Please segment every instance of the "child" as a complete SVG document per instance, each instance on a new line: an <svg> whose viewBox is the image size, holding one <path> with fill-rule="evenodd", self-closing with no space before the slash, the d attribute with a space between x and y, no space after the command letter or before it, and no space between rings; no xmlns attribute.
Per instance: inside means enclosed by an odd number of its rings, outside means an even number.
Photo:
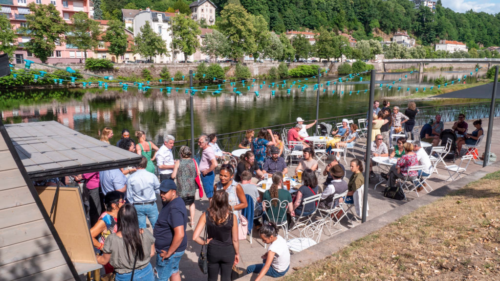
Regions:
<svg viewBox="0 0 500 281"><path fill-rule="evenodd" d="M257 273L259 274L255 281L259 281L266 275L272 277L283 277L289 269L290 263L290 253L285 239L278 235L279 228L277 226L273 221L269 223L265 223L260 229L260 236L264 243L270 244L268 252L262 256L263 264L258 264L252 265L247 268L247 273Z"/></svg>

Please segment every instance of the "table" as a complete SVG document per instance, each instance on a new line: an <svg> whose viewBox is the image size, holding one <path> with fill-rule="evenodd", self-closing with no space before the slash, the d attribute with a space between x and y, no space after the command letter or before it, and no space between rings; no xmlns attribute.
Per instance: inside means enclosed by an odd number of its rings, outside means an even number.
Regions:
<svg viewBox="0 0 500 281"><path fill-rule="evenodd" d="M333 138L322 136L311 136L304 139L305 141L314 142L312 143L319 141L328 141Z"/></svg>
<svg viewBox="0 0 500 281"><path fill-rule="evenodd" d="M297 192L299 187L301 186L300 183L294 182L296 181L291 181L291 187L289 191L292 195L293 194ZM265 181L263 180L258 183L257 184L257 190L261 193L265 193L266 190L270 190L268 189L264 189L263 190L262 185ZM265 187L269 186L270 187L272 183L272 181L267 181L267 186Z"/></svg>
<svg viewBox="0 0 500 281"><path fill-rule="evenodd" d="M248 151L250 151L250 149L239 149L232 151L231 155L232 154L234 156L239 158L240 157Z"/></svg>
<svg viewBox="0 0 500 281"><path fill-rule="evenodd" d="M382 167L386 168L389 167L388 169L397 163L398 158L380 157L373 157L372 160L373 162L377 163L377 167L379 168L380 173L381 173L383 168ZM379 174L379 182L375 185L374 190L376 190L377 186L384 182L385 181L381 176L381 174Z"/></svg>
<svg viewBox="0 0 500 281"><path fill-rule="evenodd" d="M421 141L421 145L423 149L424 147L424 149L430 147L432 147L432 144L424 141ZM412 143L414 142L412 140L408 140L407 142Z"/></svg>

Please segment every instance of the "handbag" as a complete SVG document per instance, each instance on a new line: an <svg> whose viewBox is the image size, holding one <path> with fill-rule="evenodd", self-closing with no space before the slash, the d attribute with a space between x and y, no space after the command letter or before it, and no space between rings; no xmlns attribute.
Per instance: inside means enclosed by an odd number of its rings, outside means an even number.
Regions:
<svg viewBox="0 0 500 281"><path fill-rule="evenodd" d="M248 220L240 212L238 216L239 220L238 221L238 236L239 240L244 240L247 238L248 230Z"/></svg>
<svg viewBox="0 0 500 281"><path fill-rule="evenodd" d="M203 274L208 274L208 268L207 251L207 247L206 245L202 245L198 259L198 265L200 269ZM207 229L205 226L205 235L204 240L207 241ZM205 211L205 216L207 216L206 212Z"/></svg>
<svg viewBox="0 0 500 281"><path fill-rule="evenodd" d="M195 164L196 171L197 177L196 175L195 181L198 187L199 193L199 197L202 198L203 198L203 185L201 181L201 176L200 176L197 163L195 159L193 159L193 160Z"/></svg>
<svg viewBox="0 0 500 281"><path fill-rule="evenodd" d="M395 127L394 130L395 133L398 134L402 132L402 127Z"/></svg>

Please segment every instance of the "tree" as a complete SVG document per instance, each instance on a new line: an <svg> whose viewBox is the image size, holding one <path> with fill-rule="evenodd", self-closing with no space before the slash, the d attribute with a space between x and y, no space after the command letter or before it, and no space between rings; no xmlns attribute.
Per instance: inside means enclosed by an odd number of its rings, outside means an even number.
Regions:
<svg viewBox="0 0 500 281"><path fill-rule="evenodd" d="M274 33L270 33L270 37L268 38L264 48L262 51L262 54L264 58L271 58L272 60L276 60L282 57L283 57L283 53L284 49L283 45L281 42L279 37Z"/></svg>
<svg viewBox="0 0 500 281"><path fill-rule="evenodd" d="M160 55L168 55L168 50L167 52L166 44L163 40L160 35L156 34L152 29L149 21L146 21L146 24L140 28L140 32L135 38L135 52L141 54L142 57L147 57L151 60L153 56Z"/></svg>
<svg viewBox="0 0 500 281"><path fill-rule="evenodd" d="M473 48L468 51L470 52L468 52L471 58L479 58L479 55L477 49Z"/></svg>
<svg viewBox="0 0 500 281"><path fill-rule="evenodd" d="M295 50L291 44L289 39L286 36L286 34L282 33L279 37L283 47L283 55L281 58L281 60L293 60L293 59L295 56Z"/></svg>
<svg viewBox="0 0 500 281"><path fill-rule="evenodd" d="M335 56L335 42L334 37L331 32L330 32L323 27L320 27L317 34L315 36L315 49L316 55L320 58L324 58L328 60L329 62L330 58L331 58Z"/></svg>
<svg viewBox="0 0 500 281"><path fill-rule="evenodd" d="M12 59L14 51L15 51L17 47L18 46L13 44L17 41L17 37L15 33L12 29L10 22L8 18L3 16L0 16L0 52L2 52L8 55L10 60L11 59Z"/></svg>
<svg viewBox="0 0 500 281"><path fill-rule="evenodd" d="M94 19L97 20L101 20L103 15L103 13L101 9L101 0L93 0L94 6Z"/></svg>
<svg viewBox="0 0 500 281"><path fill-rule="evenodd" d="M347 37L341 35L334 37L334 40L336 48L335 54L335 58L341 58L342 60L342 56L349 57L352 53L352 48L349 41Z"/></svg>
<svg viewBox="0 0 500 281"><path fill-rule="evenodd" d="M195 53L200 44L197 36L201 34L198 24L192 19L182 14L178 14L172 18L172 23L171 27L172 35L172 49L178 50L184 53L185 62L187 61L187 57Z"/></svg>
<svg viewBox="0 0 500 281"><path fill-rule="evenodd" d="M296 58L297 60L301 58L306 59L306 60L309 58L311 50L311 44L309 43L309 39L304 36L301 34L291 39L293 40L292 41L292 45L296 52Z"/></svg>
<svg viewBox="0 0 500 281"><path fill-rule="evenodd" d="M260 54L262 54L270 42L270 38L271 34L268 30L268 25L266 21L263 16L259 15L256 16L250 15L254 28L254 35L256 46L253 55L255 61L259 58Z"/></svg>
<svg viewBox="0 0 500 281"><path fill-rule="evenodd" d="M72 16L71 20L73 24L70 26L71 34L66 36L67 42L75 46L79 49L84 50L84 54L85 60L87 57L87 50L97 48L99 41L100 34L99 23L89 18L87 14L83 12L78 12Z"/></svg>
<svg viewBox="0 0 500 281"><path fill-rule="evenodd" d="M191 14L191 10L188 4L182 0L178 0L178 1L174 3L173 7L174 11L177 10L179 10L179 12L186 15L190 15Z"/></svg>
<svg viewBox="0 0 500 281"><path fill-rule="evenodd" d="M256 46L254 37L255 31L251 17L241 5L227 4L221 14L221 19L219 22L219 28L224 35L228 38L229 46L229 56L236 59L242 59L245 54L252 54L255 50Z"/></svg>
<svg viewBox="0 0 500 281"><path fill-rule="evenodd" d="M201 47L201 51L206 54L210 56L210 58L215 60L219 57L225 57L229 55L230 47L226 36L217 30L213 30L213 32L206 34Z"/></svg>
<svg viewBox="0 0 500 281"><path fill-rule="evenodd" d="M56 47L55 42L64 42L63 34L66 32L67 28L65 23L59 12L53 5L36 4L33 2L28 5L28 7L32 13L26 15L26 28L23 30L31 32L30 33L31 40L25 44L26 50L32 53L44 63L47 61L48 57L52 56Z"/></svg>
<svg viewBox="0 0 500 281"><path fill-rule="evenodd" d="M110 43L108 49L110 53L116 56L122 56L125 54L128 47L128 37L124 30L125 26L121 21L115 20L111 20L108 24L108 28L105 35L103 38L105 41Z"/></svg>

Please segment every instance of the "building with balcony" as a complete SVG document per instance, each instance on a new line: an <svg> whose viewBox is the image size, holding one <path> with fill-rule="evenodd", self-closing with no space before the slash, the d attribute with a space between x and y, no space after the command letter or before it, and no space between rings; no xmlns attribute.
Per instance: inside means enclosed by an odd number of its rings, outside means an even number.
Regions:
<svg viewBox="0 0 500 281"><path fill-rule="evenodd" d="M392 42L396 42L398 44L403 45L408 48L416 47L415 46L416 42L415 39L410 37L406 31L401 31L403 32L396 32L393 37L392 40Z"/></svg>
<svg viewBox="0 0 500 281"><path fill-rule="evenodd" d="M434 10L436 6L436 1L430 0L413 0L413 1L415 4L415 8L418 9L422 6L427 7L434 11Z"/></svg>
<svg viewBox="0 0 500 281"><path fill-rule="evenodd" d="M435 45L435 50L437 51L441 50L446 51L450 53L453 53L459 51L463 51L468 52L468 48L467 48L466 44L462 43L463 42L444 40L440 40L438 44Z"/></svg>
<svg viewBox="0 0 500 281"><path fill-rule="evenodd" d="M212 1L208 0L199 0L190 4L190 8L192 12L192 19L197 20L195 21L200 21L204 18L207 25L211 25L215 24L215 12L217 8L215 4Z"/></svg>
<svg viewBox="0 0 500 281"><path fill-rule="evenodd" d="M0 0L0 14L7 17L10 21L13 29L16 30L27 27L25 15L30 14L30 11L27 7L28 4L33 2L37 4L54 5L59 12L61 16L67 23L71 23L71 16L78 12L82 12L89 13L91 9L89 5L90 0ZM76 48L69 44L62 43L56 44L56 48L52 56L48 59L47 63L76 63L81 62L85 55L83 51ZM24 44L30 41L29 30L26 32L18 32L19 36L18 41L18 49L15 51L13 63L18 64L23 64L25 58L37 62L41 61L24 48ZM87 57L92 57L93 53L87 50Z"/></svg>

